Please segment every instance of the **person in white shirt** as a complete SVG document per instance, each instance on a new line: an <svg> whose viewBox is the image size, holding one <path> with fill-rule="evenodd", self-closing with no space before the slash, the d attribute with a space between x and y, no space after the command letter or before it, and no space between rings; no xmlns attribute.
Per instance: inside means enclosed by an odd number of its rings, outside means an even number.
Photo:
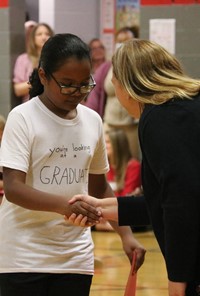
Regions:
<svg viewBox="0 0 200 296"><path fill-rule="evenodd" d="M67 202L74 195L79 193L105 197L114 196L113 192L106 180L106 174L109 168L106 152L101 118L96 112L80 104L95 86L95 82L91 74L91 62L89 48L80 38L72 34L58 34L48 39L43 46L38 68L33 71L30 80L30 94L31 100L14 108L9 114L5 128L1 149L0 164L3 168L5 194L0 211L0 278L1 296L38 296L77 295L88 296L94 271L93 243L90 228L86 229L74 226L65 221L64 216L69 217L74 211L77 215L87 213L77 205L71 205ZM141 244L134 238L130 227L118 227L116 222L111 224L120 235L123 247L130 261L134 250L137 254L137 267L141 266L144 260L145 250Z"/></svg>

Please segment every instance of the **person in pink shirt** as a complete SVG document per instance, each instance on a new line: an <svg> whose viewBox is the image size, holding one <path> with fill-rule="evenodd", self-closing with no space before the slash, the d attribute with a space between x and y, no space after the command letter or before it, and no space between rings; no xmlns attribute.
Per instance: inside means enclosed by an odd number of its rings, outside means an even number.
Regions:
<svg viewBox="0 0 200 296"><path fill-rule="evenodd" d="M93 74L94 74L101 64L102 65L106 60L106 50L104 45L100 39L98 38L94 38L89 42L88 46L89 45L91 56L92 64L92 68Z"/></svg>
<svg viewBox="0 0 200 296"><path fill-rule="evenodd" d="M34 68L37 68L41 51L44 44L50 37L54 35L53 31L49 25L44 23L38 23L32 30L29 37L29 41L27 45L27 51L18 56L15 63L13 76L13 80L14 92L16 96L20 98L21 102L22 103L26 102L29 98L29 89L30 87L28 83L31 74Z"/></svg>

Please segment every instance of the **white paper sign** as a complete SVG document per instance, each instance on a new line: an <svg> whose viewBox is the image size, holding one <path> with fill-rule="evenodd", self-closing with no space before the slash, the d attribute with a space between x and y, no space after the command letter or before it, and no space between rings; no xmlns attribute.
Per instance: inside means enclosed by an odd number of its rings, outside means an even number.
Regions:
<svg viewBox="0 0 200 296"><path fill-rule="evenodd" d="M175 30L176 20L174 19L150 19L149 22L149 40L152 41L153 41L159 44L169 51L170 53L175 54Z"/></svg>

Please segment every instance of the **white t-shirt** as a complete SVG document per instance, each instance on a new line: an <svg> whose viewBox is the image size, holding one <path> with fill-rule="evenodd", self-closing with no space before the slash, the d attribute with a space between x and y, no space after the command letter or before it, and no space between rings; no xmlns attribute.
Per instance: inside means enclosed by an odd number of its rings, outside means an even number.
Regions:
<svg viewBox="0 0 200 296"><path fill-rule="evenodd" d="M59 117L46 108L39 98L35 97L24 104L18 106L11 111L8 117L1 146L0 165L26 172L26 183L39 190L60 195L65 195L70 198L75 194L88 192L88 174L105 174L108 170L108 166L101 119L96 112L82 105L78 105L76 119L66 120ZM0 211L0 273L9 272L39 272L62 273L74 273L93 274L94 269L93 246L90 229L73 226L67 223L62 216L56 213L28 210L7 201L4 196Z"/></svg>

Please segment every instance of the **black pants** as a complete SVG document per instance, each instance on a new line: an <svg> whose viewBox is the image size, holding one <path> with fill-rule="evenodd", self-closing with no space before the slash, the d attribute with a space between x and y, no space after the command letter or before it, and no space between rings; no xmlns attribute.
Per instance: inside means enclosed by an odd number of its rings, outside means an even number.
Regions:
<svg viewBox="0 0 200 296"><path fill-rule="evenodd" d="M3 296L56 296L60 295L67 296L89 296L90 288L92 280L92 275L72 274L61 274L39 273L5 273L0 275L0 295Z"/></svg>

